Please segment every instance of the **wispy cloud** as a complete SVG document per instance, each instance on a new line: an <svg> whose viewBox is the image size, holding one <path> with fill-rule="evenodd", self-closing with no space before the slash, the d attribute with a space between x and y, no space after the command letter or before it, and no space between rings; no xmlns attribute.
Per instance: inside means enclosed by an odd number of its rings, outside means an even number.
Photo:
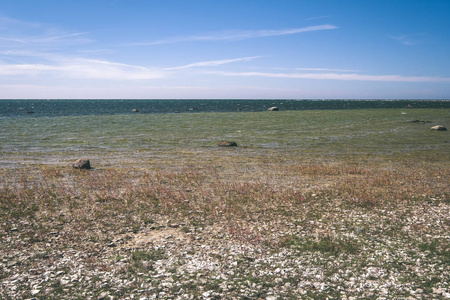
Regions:
<svg viewBox="0 0 450 300"><path fill-rule="evenodd" d="M356 70L339 69L323 68L295 68L295 70L304 71L316 71L321 72L325 71L330 72L356 72Z"/></svg>
<svg viewBox="0 0 450 300"><path fill-rule="evenodd" d="M0 40L5 41L18 43L22 43L23 44L27 42L23 39L18 38L4 37L0 37Z"/></svg>
<svg viewBox="0 0 450 300"><path fill-rule="evenodd" d="M15 76L20 75L21 77L40 76L54 76L66 78L102 79L115 80L144 80L161 78L165 77L165 72L158 70L153 70L145 67L123 64L100 60L80 59L72 59L50 64L0 64L0 76Z"/></svg>
<svg viewBox="0 0 450 300"><path fill-rule="evenodd" d="M87 37L91 32L72 32L41 23L32 23L6 17L0 16L0 39L2 51L0 51L0 75L6 79L18 78L22 81L27 80L36 81L37 79L58 80L78 78L91 79L122 80L142 80L160 78L164 77L166 72L159 70L138 66L118 63L105 60L96 60L78 57L84 51L83 47L76 47L91 42Z"/></svg>
<svg viewBox="0 0 450 300"><path fill-rule="evenodd" d="M58 40L70 38L83 35L86 35L92 32L75 32L77 33L73 33L60 35L45 37L37 41L45 41Z"/></svg>
<svg viewBox="0 0 450 300"><path fill-rule="evenodd" d="M31 46L44 45L47 47L54 46L75 45L80 44L86 44L92 41L86 36L91 32L76 32L74 33L52 34L47 34L28 36L22 36L16 39L9 38L9 41L18 42L23 44L27 44L27 46Z"/></svg>
<svg viewBox="0 0 450 300"><path fill-rule="evenodd" d="M424 40L425 35L423 34L407 34L409 35L390 36L388 37L390 38L397 41L402 44L404 45L411 46L416 45L422 43L425 39Z"/></svg>
<svg viewBox="0 0 450 300"><path fill-rule="evenodd" d="M22 30L23 28L32 29L39 28L43 26L39 23L33 22L28 22L21 20L9 17L4 15L0 15L0 30L5 30L15 29Z"/></svg>
<svg viewBox="0 0 450 300"><path fill-rule="evenodd" d="M146 42L130 44L133 46L143 46L165 44L193 41L224 41L241 40L255 38L275 36L289 35L307 32L316 31L337 29L338 27L328 24L320 25L298 28L293 28L277 30L268 30L246 31L233 31L221 32L210 35L195 35L180 37L176 37L149 42Z"/></svg>
<svg viewBox="0 0 450 300"><path fill-rule="evenodd" d="M374 81L397 82L450 82L450 78L437 77L417 76L388 75L373 75L351 74L327 73L277 73L255 72L220 72L208 72L212 74L227 76L261 77L276 78L305 79L332 80L361 81Z"/></svg>
<svg viewBox="0 0 450 300"><path fill-rule="evenodd" d="M110 54L118 52L116 51L118 50L104 49L82 49L84 50L80 50L76 51L79 53L90 54Z"/></svg>
<svg viewBox="0 0 450 300"><path fill-rule="evenodd" d="M52 46L57 46L84 44L92 41L87 36L92 32L71 32L48 24L32 22L28 22L3 16L0 15L0 41L4 42L0 47L5 48L11 47L18 48L42 46L48 48Z"/></svg>
<svg viewBox="0 0 450 300"><path fill-rule="evenodd" d="M246 61L248 61L263 57L264 56L253 56L251 57L247 57L231 59L221 60L208 61L200 62L193 63L177 67L169 68L164 69L166 70L170 70L183 69L197 67L206 67L215 66L232 63Z"/></svg>
<svg viewBox="0 0 450 300"><path fill-rule="evenodd" d="M305 20L309 21L310 20L314 20L328 18L331 16L325 15L323 16L319 16L307 18Z"/></svg>

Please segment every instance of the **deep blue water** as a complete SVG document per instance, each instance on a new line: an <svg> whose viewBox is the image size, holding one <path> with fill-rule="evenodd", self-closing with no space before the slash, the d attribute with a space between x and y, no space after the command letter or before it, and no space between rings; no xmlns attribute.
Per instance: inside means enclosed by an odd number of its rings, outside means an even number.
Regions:
<svg viewBox="0 0 450 300"><path fill-rule="evenodd" d="M273 106L277 106L281 110L354 109L383 108L405 108L409 106L416 108L450 108L450 100L244 100L131 100L125 100L0 100L0 117L24 117L28 116L39 117L90 115L100 115L131 114L133 109L137 109L139 113L185 113L208 112L232 112L241 111L245 112L264 111Z"/></svg>

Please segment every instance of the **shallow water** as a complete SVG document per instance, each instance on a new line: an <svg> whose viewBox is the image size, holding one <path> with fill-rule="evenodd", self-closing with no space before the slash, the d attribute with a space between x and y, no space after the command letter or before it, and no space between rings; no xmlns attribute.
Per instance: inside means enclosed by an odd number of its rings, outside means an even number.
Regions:
<svg viewBox="0 0 450 300"><path fill-rule="evenodd" d="M444 157L450 153L450 137L448 132L430 132L430 126L440 124L450 127L450 118L449 109L348 109L346 110L298 110L271 112L266 111L250 112L155 114L117 114L83 115L47 117L43 116L5 117L0 119L0 168L39 164L68 165L76 159L82 157L87 157L95 160L94 165L130 165L140 166L152 164L187 164L202 160L213 162L222 159L249 161L258 157L270 156L274 152L288 156L330 158L345 155L398 155L402 153L415 153L429 151ZM240 147L230 149L224 149L214 146L221 141L236 141ZM422 120L427 122L414 123L413 120Z"/></svg>

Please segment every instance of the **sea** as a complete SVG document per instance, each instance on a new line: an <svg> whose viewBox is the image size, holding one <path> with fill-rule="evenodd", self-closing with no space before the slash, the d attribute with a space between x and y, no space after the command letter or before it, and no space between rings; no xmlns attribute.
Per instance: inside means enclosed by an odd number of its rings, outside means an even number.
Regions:
<svg viewBox="0 0 450 300"><path fill-rule="evenodd" d="M289 100L285 99L263 100L246 99L220 100L207 99L203 100L194 99L190 100L164 99L159 100L127 99L94 99L90 100L80 99L60 100L56 99L46 100L19 100L11 99L9 100L0 100L0 118L23 117L49 117L95 115L111 115L136 113L145 114L190 113L209 112L234 112L238 111L249 112L265 111L269 108L275 106L282 110L329 110L352 109L409 108L450 108L450 100L347 100L343 99L333 100Z"/></svg>
<svg viewBox="0 0 450 300"><path fill-rule="evenodd" d="M317 151L336 151L336 142L344 140L350 145L370 132L376 131L383 134L374 136L386 138L392 130L391 125L402 128L402 132L411 139L417 133L420 126L429 126L433 123L447 125L450 100L289 100L285 99L261 100L201 100L197 99L189 100L80 100L12 100L0 100L0 168L13 168L30 165L48 164L61 166L70 164L75 158L88 157L98 166L116 162L133 164L158 163L165 164L167 157L182 164L187 156L189 160L213 160L218 151L215 146L218 142L231 140L239 143L239 150L231 152L232 155L251 155L279 149L309 152L312 146ZM448 144L433 140L426 142L425 146L440 149ZM268 108L278 106L280 113L268 113ZM365 126L371 129L364 133L359 129ZM359 122L356 132L354 122ZM429 138L440 138L436 134ZM328 128L335 128L332 134ZM420 130L420 144L423 138Z"/></svg>

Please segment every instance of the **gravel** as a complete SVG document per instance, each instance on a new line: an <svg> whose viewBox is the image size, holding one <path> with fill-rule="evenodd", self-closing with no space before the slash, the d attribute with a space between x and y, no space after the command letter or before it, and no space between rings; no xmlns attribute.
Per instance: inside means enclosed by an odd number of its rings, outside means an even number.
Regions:
<svg viewBox="0 0 450 300"><path fill-rule="evenodd" d="M4 299L55 299L283 299L296 298L313 299L324 298L359 299L364 297L378 299L450 299L449 281L450 273L448 256L448 231L450 211L448 204L440 203L434 206L422 205L404 208L408 211L364 210L343 210L332 219L322 218L313 221L297 220L247 223L237 228L229 224L203 224L195 227L185 223L172 223L162 218L137 232L105 232L110 238L98 241L81 236L72 241L70 225L36 238L26 238L31 224L18 222L6 232L2 232L0 296ZM314 242L325 238L345 248L347 244L357 249L319 248ZM447 248L437 249L432 241L441 241ZM394 224L388 220L403 219Z"/></svg>

